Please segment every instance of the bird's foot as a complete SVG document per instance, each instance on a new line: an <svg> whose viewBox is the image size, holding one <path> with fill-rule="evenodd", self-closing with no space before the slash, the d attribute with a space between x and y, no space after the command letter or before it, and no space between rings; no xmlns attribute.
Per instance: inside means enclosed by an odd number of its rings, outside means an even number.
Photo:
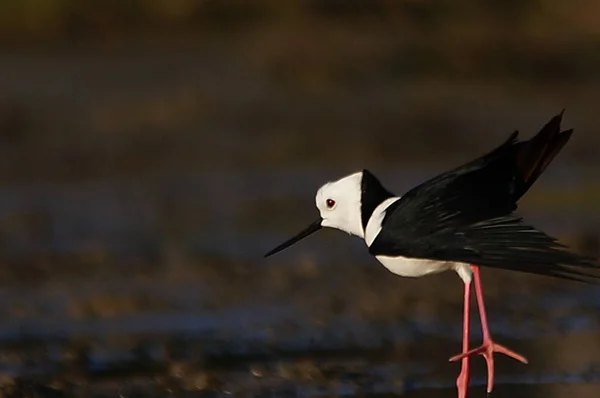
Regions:
<svg viewBox="0 0 600 398"><path fill-rule="evenodd" d="M487 384L487 391L488 395L492 391L494 382L494 361L493 354L496 352L503 354L521 362L527 365L528 360L520 354L502 345L495 343L491 338L487 338L481 346L466 352L457 355L450 358L449 361L455 361L475 355L481 355L486 359L488 377ZM460 387L459 389L459 398L460 396ZM457 379L457 386L459 382Z"/></svg>

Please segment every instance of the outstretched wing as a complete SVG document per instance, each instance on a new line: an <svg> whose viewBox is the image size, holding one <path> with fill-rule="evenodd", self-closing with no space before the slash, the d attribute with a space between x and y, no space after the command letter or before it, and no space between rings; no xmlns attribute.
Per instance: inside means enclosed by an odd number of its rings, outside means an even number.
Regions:
<svg viewBox="0 0 600 398"><path fill-rule="evenodd" d="M521 142L516 141L518 133L513 133L505 143L489 153L462 166L438 176L414 188L388 207L382 222L382 229L368 249L374 256L379 254L462 262L488 267L506 269L572 279L580 279L585 276L593 276L576 268L597 268L590 259L570 252L554 238L524 223L521 218L513 214L519 199L531 186L568 140L572 131L560 131L561 113L548 122L536 136L529 141Z"/></svg>

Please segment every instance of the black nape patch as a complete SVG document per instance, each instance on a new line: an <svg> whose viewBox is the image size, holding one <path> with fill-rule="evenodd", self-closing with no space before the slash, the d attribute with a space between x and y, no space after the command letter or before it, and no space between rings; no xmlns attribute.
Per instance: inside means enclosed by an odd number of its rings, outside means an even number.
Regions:
<svg viewBox="0 0 600 398"><path fill-rule="evenodd" d="M380 181L370 172L365 169L362 171L361 188L361 218L363 230L364 231L371 216L377 206L387 199L394 196L394 195L384 188Z"/></svg>

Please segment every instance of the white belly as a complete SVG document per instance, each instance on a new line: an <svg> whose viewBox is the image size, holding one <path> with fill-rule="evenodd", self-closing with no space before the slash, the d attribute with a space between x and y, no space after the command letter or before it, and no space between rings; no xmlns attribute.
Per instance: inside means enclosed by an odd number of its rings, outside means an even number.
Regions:
<svg viewBox="0 0 600 398"><path fill-rule="evenodd" d="M462 280L466 282L470 281L472 272L470 266L464 263L449 262L425 259L421 259L402 257L394 257L379 255L375 257L390 271L395 274L405 277L418 277L450 270L454 270L458 273Z"/></svg>

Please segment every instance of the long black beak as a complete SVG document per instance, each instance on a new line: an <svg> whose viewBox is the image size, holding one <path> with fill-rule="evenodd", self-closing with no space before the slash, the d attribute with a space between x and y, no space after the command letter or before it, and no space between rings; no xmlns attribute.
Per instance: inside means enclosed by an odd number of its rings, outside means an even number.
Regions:
<svg viewBox="0 0 600 398"><path fill-rule="evenodd" d="M320 217L319 219L312 223L305 229L299 233L295 236L281 244L265 254L265 258L270 256L276 253L281 251L315 232L322 228L321 224L322 220Z"/></svg>

